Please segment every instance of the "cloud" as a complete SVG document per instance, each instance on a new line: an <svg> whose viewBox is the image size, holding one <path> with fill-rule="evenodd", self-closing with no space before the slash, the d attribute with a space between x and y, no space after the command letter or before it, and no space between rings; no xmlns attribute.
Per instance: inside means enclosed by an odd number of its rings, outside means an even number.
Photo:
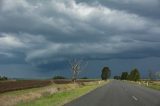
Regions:
<svg viewBox="0 0 160 106"><path fill-rule="evenodd" d="M118 1L120 0L108 0L107 2L103 0L96 0L94 1L99 2L104 5L109 7L110 8L121 10L126 11L130 13L134 13L139 15L142 16L152 19L160 20L158 19L160 18L159 11L160 1L158 0L151 0L153 1L149 0L121 0L121 2ZM93 2L93 0L88 0L91 2Z"/></svg>
<svg viewBox="0 0 160 106"><path fill-rule="evenodd" d="M0 55L6 56L1 60L0 60L3 64L3 60L10 58L11 63L17 58L20 64L22 62L44 67L49 67L50 64L54 64L58 63L62 64L66 62L69 58L74 57L83 57L92 60L98 60L120 58L134 58L159 57L160 37L160 21L157 14L159 3L159 0L153 0L152 2L148 0L122 0L120 3L118 0L108 1L98 1L96 0L92 1L68 0L70 1L62 0L50 0L42 1L34 0L36 1L26 0L18 0L13 2L13 0L2 0L0 4L0 45ZM150 11L148 12L147 8L148 6L154 10L156 10L155 13L153 12L149 15ZM135 9L138 8L139 10Z"/></svg>
<svg viewBox="0 0 160 106"><path fill-rule="evenodd" d="M16 48L23 47L24 45L19 39L13 36L11 36L5 33L2 33L0 39L0 44L2 47L7 46L5 47Z"/></svg>
<svg viewBox="0 0 160 106"><path fill-rule="evenodd" d="M13 57L13 54L4 52L0 52L0 55L9 57Z"/></svg>

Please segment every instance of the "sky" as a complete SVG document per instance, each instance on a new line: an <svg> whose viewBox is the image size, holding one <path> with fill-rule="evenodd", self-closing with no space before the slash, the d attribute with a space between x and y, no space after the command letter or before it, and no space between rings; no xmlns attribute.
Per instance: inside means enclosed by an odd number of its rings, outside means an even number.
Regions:
<svg viewBox="0 0 160 106"><path fill-rule="evenodd" d="M138 68L143 77L147 76L149 70L156 71L160 71L160 5L160 0L0 0L0 75L4 75L11 78L50 78L56 75L63 75L69 77L71 76L70 66L68 61L74 58L83 59L88 62L87 67L80 74L81 77L86 76L92 78L96 78L100 77L101 71L104 66L108 66L112 72L112 76L117 75L124 71L128 71L128 72L134 68Z"/></svg>

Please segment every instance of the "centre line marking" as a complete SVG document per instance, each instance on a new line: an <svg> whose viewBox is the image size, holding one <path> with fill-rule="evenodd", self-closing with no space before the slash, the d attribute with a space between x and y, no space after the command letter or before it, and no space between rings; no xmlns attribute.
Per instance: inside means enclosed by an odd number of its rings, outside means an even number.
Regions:
<svg viewBox="0 0 160 106"><path fill-rule="evenodd" d="M131 97L136 101L139 100L134 96Z"/></svg>

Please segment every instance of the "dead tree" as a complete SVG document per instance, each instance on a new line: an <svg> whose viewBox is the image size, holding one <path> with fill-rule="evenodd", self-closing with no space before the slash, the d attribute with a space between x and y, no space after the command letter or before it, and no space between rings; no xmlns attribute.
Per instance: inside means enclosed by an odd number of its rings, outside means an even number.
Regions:
<svg viewBox="0 0 160 106"><path fill-rule="evenodd" d="M159 80L160 80L160 71L156 72L156 79Z"/></svg>
<svg viewBox="0 0 160 106"><path fill-rule="evenodd" d="M88 62L87 62L82 59L71 59L73 60L69 61L71 67L72 75L72 81L76 82L77 79L80 72L87 66Z"/></svg>
<svg viewBox="0 0 160 106"><path fill-rule="evenodd" d="M152 82L150 81L155 80L155 72L154 72L150 70L148 72L149 81Z"/></svg>

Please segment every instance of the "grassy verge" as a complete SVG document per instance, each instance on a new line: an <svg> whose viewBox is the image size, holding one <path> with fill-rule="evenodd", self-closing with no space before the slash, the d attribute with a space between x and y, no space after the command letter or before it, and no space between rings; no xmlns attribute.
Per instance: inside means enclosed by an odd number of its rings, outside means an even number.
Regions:
<svg viewBox="0 0 160 106"><path fill-rule="evenodd" d="M72 90L60 92L50 95L47 95L35 100L27 102L22 102L17 105L18 106L60 106L73 100L91 91L92 90L105 84L107 82L100 83L102 84L98 84L94 82L95 83L88 84L84 86L76 88Z"/></svg>
<svg viewBox="0 0 160 106"><path fill-rule="evenodd" d="M149 83L149 85L148 86L144 85L145 86L156 90L160 90L160 84L153 83Z"/></svg>
<svg viewBox="0 0 160 106"><path fill-rule="evenodd" d="M136 82L132 81L127 81L125 82L129 82L129 83L138 85L150 88L157 90L160 90L160 81L153 81L149 82L149 80L147 85L147 81L140 81Z"/></svg>

